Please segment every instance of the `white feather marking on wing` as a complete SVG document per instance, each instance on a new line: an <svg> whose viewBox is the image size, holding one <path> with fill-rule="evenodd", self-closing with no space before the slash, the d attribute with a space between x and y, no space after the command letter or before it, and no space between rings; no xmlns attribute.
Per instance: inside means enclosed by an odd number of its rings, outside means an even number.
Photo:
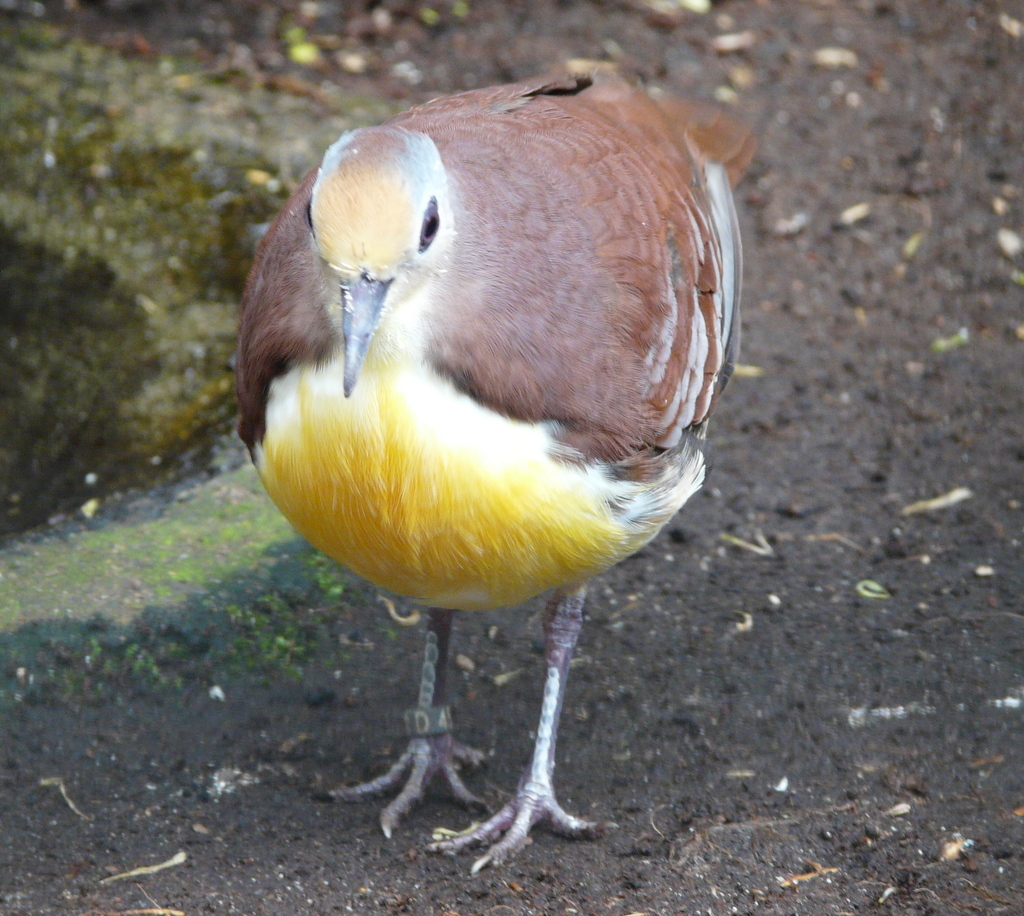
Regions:
<svg viewBox="0 0 1024 916"><path fill-rule="evenodd" d="M692 256L691 271L691 276L696 277L699 271L699 267L703 262L703 246L701 242L703 235L702 228L698 221L699 215L688 200L684 205L683 209L689 219L690 227L690 241L689 248Z"/></svg>
<svg viewBox="0 0 1024 916"><path fill-rule="evenodd" d="M650 389L656 388L663 381L671 356L678 326L679 308L677 294L672 282L671 271L666 271L666 292L669 308L659 336L660 343L657 349L649 352L647 359L651 361L647 367L649 371Z"/></svg>
<svg viewBox="0 0 1024 916"><path fill-rule="evenodd" d="M690 365L695 377L690 390L687 394L686 407L683 413L686 425L690 425L699 415L697 411L698 400L704 387L704 373L709 350L708 331L703 311L697 308L694 313L693 338L696 342L695 353Z"/></svg>
<svg viewBox="0 0 1024 916"><path fill-rule="evenodd" d="M719 274L721 283L721 314L723 354L732 334L732 325L740 294L742 261L738 223L732 194L726 170L720 163L709 161L705 167L705 178L721 262ZM720 306L716 300L716 312Z"/></svg>

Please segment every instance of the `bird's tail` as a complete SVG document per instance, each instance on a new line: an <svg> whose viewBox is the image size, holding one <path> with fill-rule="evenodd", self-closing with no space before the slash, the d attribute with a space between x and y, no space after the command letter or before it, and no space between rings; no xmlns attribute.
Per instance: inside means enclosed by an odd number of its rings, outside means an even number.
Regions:
<svg viewBox="0 0 1024 916"><path fill-rule="evenodd" d="M693 149L699 159L713 160L722 164L726 170L731 185L735 186L751 161L756 149L756 142L749 126L710 103L663 95L654 100L681 142Z"/></svg>

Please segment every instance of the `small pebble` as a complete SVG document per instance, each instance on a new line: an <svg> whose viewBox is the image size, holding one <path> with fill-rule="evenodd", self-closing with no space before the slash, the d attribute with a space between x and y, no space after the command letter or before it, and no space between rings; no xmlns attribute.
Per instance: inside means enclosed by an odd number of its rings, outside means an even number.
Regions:
<svg viewBox="0 0 1024 916"><path fill-rule="evenodd" d="M1012 259L1018 256L1024 249L1024 241L1018 233L1006 228L1001 228L997 233L997 242L1001 251L1007 259Z"/></svg>

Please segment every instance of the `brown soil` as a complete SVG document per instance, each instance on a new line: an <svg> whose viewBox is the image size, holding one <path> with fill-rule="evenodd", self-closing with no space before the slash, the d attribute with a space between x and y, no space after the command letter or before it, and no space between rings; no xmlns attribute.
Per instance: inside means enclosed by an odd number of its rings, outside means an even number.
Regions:
<svg viewBox="0 0 1024 916"><path fill-rule="evenodd" d="M1001 227L1024 232L1024 37L1011 35L1024 7L1010 0L720 2L708 16L656 17L639 2L470 2L462 20L443 1L435 27L416 17L421 4L386 2L390 16L345 14L354 4L193 1L51 4L44 16L132 53L189 52L236 79L268 80L312 95L321 80L411 100L548 70L568 58L614 59L622 70L673 90L706 97L725 84L739 89L735 109L757 127L761 149L739 192L747 251L743 362L763 372L733 380L712 428L715 464L708 486L652 546L597 581L569 689L556 782L567 809L616 821L620 828L599 842L568 842L541 830L513 864L469 877L469 861L421 852L433 826L463 827L468 815L436 794L387 842L376 827L377 804L332 805L318 801L320 788L378 773L399 746L398 714L412 699L419 634L398 630L372 603L310 609L347 636L345 666L318 655L302 665L302 677L218 675L227 702L212 701L194 663L179 688L151 688L126 675L111 692L14 704L4 710L0 760L0 912L12 916L76 913L417 914L1024 913L1024 314L1023 257L1007 258L996 243ZM494 803L516 784L540 701L537 606L524 612L462 616L455 639L476 670L459 672L459 737L495 754L469 782ZM290 65L278 39L288 21L325 38L321 72ZM902 507L961 487L974 495L950 508L903 516ZM99 884L112 873L164 861L182 849L188 860L150 876ZM757 40L746 52L716 54L709 39L749 28ZM216 798L212 774L228 766L260 780ZM855 52L853 67L816 66L813 52L826 46ZM353 76L337 65L336 52L360 54L367 72ZM84 818L40 778L59 775ZM870 214L849 226L840 214L863 202ZM860 595L863 579L883 585L890 597ZM721 534L771 547L763 557ZM524 670L500 687L494 674ZM938 346L966 329L962 346Z"/></svg>

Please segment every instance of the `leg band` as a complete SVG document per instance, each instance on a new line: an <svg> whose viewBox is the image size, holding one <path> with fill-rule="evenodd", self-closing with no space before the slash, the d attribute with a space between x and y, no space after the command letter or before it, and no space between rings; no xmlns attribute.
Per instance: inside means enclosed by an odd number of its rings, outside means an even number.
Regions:
<svg viewBox="0 0 1024 916"><path fill-rule="evenodd" d="M418 706L405 711L404 718L406 733L411 737L428 737L450 732L452 723L450 706L445 706Z"/></svg>

